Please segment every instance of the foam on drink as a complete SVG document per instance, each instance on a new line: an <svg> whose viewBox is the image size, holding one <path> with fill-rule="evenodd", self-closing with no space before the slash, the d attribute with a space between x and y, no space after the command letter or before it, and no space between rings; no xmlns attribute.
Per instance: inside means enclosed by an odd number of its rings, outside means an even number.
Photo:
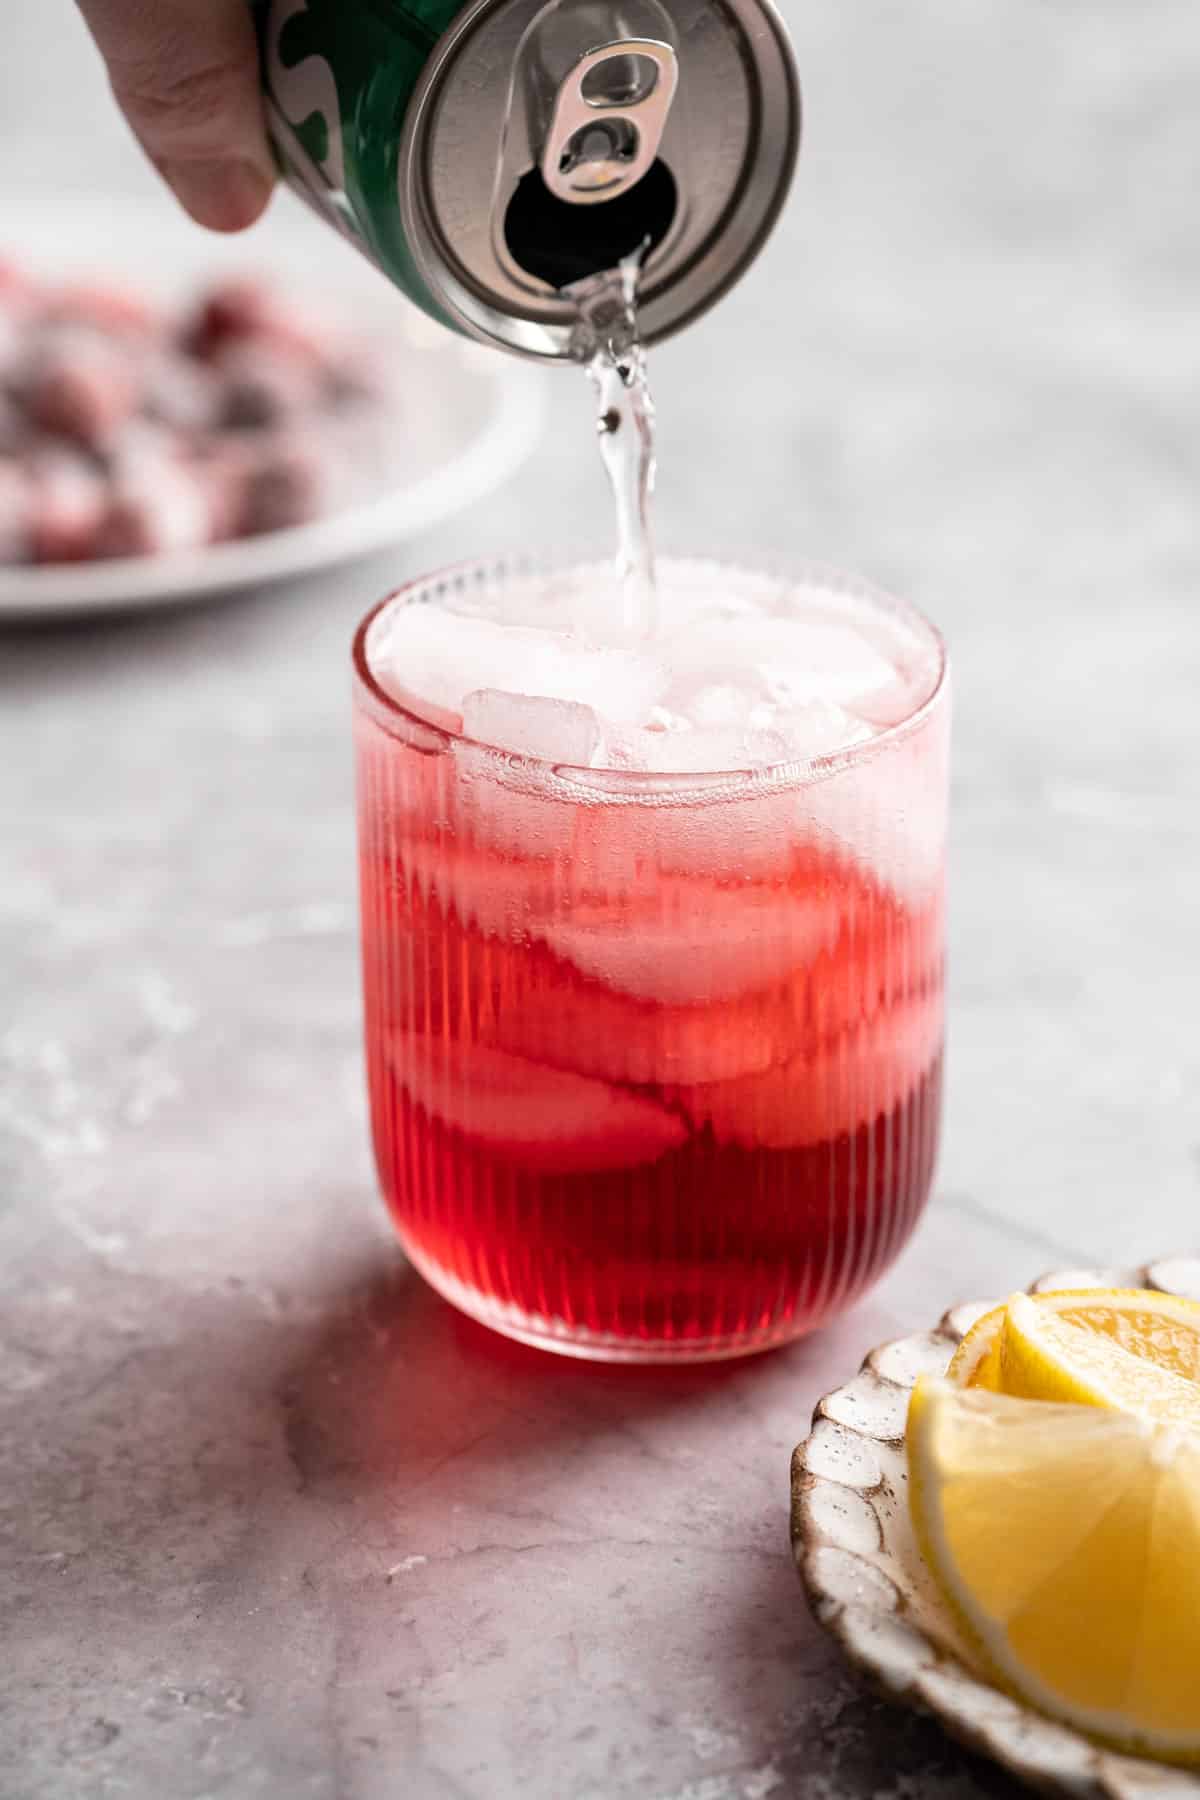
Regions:
<svg viewBox="0 0 1200 1800"><path fill-rule="evenodd" d="M930 693L938 675L935 651L899 613L885 622L865 601L816 577L800 581L747 573L733 593L728 578L696 564L668 563L659 584L659 629L652 638L617 645L575 631L573 623L612 591L604 569L516 579L500 595L463 592L447 607L399 605L380 614L366 647L372 674L393 699L435 724L497 749L574 766L683 774L737 770L826 756L864 742L911 715Z"/></svg>

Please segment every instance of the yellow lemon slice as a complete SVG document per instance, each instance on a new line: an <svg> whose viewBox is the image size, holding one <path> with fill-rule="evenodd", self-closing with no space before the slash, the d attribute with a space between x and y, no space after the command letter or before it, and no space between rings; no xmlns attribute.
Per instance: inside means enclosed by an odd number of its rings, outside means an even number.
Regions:
<svg viewBox="0 0 1200 1800"><path fill-rule="evenodd" d="M980 1388L994 1392L1000 1392L1000 1347L1007 1307L1001 1304L984 1314L967 1333L958 1346L947 1372L947 1378L959 1386Z"/></svg>
<svg viewBox="0 0 1200 1800"><path fill-rule="evenodd" d="M1109 1339L1133 1355L1192 1380L1200 1382L1200 1303L1150 1290L1060 1290L1034 1296L1031 1305L1078 1328ZM949 1377L959 1384L995 1392L1006 1391L1002 1367L1002 1343L1008 1306L1000 1306L985 1314L965 1336L950 1365ZM1041 1398L1065 1398L1059 1391L1028 1395Z"/></svg>
<svg viewBox="0 0 1200 1800"><path fill-rule="evenodd" d="M1016 1397L1119 1409L1200 1431L1200 1384L1102 1333L1078 1325L1026 1295L1016 1295L1008 1302L1000 1346L1000 1383L1003 1393Z"/></svg>
<svg viewBox="0 0 1200 1800"><path fill-rule="evenodd" d="M1045 1713L1123 1749L1179 1762L1200 1762L1200 1442L1190 1432L1124 1412L1020 1400L927 1377L913 1391L907 1437L911 1505L918 1542L943 1592L996 1679Z"/></svg>

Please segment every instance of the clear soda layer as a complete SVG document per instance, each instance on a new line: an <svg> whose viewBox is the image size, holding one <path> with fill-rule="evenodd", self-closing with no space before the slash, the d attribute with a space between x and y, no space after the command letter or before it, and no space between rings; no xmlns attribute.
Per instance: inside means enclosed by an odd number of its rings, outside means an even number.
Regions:
<svg viewBox="0 0 1200 1800"><path fill-rule="evenodd" d="M920 617L854 581L818 572L788 577L668 560L659 569L660 633L644 643L612 643L603 614L615 604L610 570L462 569L402 591L367 620L356 643L356 714L366 1026L372 1122L380 1182L408 1253L428 1279L465 1310L509 1334L579 1354L640 1360L718 1357L767 1347L814 1327L875 1279L908 1238L928 1193L937 1146L943 1034L943 889L948 699L940 642Z"/></svg>

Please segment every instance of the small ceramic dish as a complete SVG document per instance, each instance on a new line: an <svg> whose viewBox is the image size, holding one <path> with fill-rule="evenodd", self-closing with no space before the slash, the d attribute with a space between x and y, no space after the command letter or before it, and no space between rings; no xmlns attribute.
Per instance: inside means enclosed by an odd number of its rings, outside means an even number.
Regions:
<svg viewBox="0 0 1200 1800"><path fill-rule="evenodd" d="M933 1329L871 1351L855 1379L819 1401L810 1435L793 1455L791 1530L794 1554L815 1618L836 1638L853 1664L889 1697L933 1714L952 1735L1042 1793L1092 1800L1141 1800L1200 1795L1200 1776L1105 1750L1000 1691L984 1676L928 1575L913 1537L907 1501L904 1437L909 1394L921 1372L943 1373L967 1329L997 1301L956 1307ZM1200 1299L1200 1256L1178 1256L1132 1271L1064 1270L1043 1277L1030 1292L1059 1288L1146 1287Z"/></svg>

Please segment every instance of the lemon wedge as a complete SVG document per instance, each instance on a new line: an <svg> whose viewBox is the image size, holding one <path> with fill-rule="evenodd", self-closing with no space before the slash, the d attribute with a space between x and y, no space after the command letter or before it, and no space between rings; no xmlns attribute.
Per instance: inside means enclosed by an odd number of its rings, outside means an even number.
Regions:
<svg viewBox="0 0 1200 1800"><path fill-rule="evenodd" d="M1138 1358L1193 1381L1200 1381L1200 1303L1151 1290L1110 1289L1106 1290L1063 1290L1036 1295L1029 1303L1041 1313L1107 1339ZM1007 1306L999 1306L986 1313L965 1336L950 1365L949 1378L963 1386L980 1387L992 1392L1017 1391L1036 1398L1067 1399L1061 1390L1030 1392L1033 1373L1028 1357L1017 1351L1015 1361L1022 1366L1021 1387L1008 1390L1002 1367Z"/></svg>
<svg viewBox="0 0 1200 1800"><path fill-rule="evenodd" d="M1045 1713L1125 1750L1183 1763L1200 1762L1200 1441L1188 1431L1129 1412L1023 1400L924 1376L912 1394L907 1439L912 1514L918 1540L935 1579L995 1678Z"/></svg>
<svg viewBox="0 0 1200 1800"><path fill-rule="evenodd" d="M947 1378L959 1386L980 1388L993 1392L1000 1392L1000 1348L1007 1306L1001 1305L985 1313L967 1333L958 1346L947 1372Z"/></svg>
<svg viewBox="0 0 1200 1800"><path fill-rule="evenodd" d="M1000 1346L1000 1380L1002 1391L1010 1396L1123 1410L1200 1432L1200 1384L1127 1347L1112 1338L1073 1323L1025 1295L1015 1295L1008 1303Z"/></svg>

